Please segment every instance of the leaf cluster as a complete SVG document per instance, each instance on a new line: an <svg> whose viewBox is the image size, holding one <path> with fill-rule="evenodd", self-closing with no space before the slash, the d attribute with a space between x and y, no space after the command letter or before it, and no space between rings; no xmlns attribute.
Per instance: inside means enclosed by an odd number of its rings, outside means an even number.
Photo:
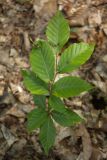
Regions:
<svg viewBox="0 0 107 160"><path fill-rule="evenodd" d="M24 80L24 84L28 91L33 95L34 101L37 107L28 114L28 122L27 126L29 131L33 131L37 128L40 128L40 141L47 155L49 150L54 143L56 134L55 126L54 125L54 120L58 123L63 126L71 126L76 124L82 121L82 118L74 112L69 109L65 106L63 102L63 98L67 98L69 97L76 96L85 91L92 89L92 86L85 81L78 77L68 76L64 76L56 81L58 75L70 72L78 68L88 60L92 54L94 49L94 44L88 44L83 42L77 43L71 45L63 51L61 50L67 42L69 38L70 34L70 29L67 20L63 17L62 13L58 11L54 17L49 21L46 31L47 41L39 39L35 43L30 54L30 58L31 70L23 70L22 73Z"/></svg>

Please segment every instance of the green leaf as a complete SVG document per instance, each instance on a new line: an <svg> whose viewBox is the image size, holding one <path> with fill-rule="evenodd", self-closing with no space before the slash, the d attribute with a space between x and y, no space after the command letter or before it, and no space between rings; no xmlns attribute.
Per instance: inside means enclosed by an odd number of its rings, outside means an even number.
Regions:
<svg viewBox="0 0 107 160"><path fill-rule="evenodd" d="M49 101L50 107L57 111L62 113L66 111L65 105L63 103L60 98L53 96L52 95L49 99Z"/></svg>
<svg viewBox="0 0 107 160"><path fill-rule="evenodd" d="M90 57L92 54L94 50L94 45L81 42L81 43L76 44L76 43L67 48L64 52L65 53L62 53L58 66L58 70L60 73L69 72L74 71L72 70L76 69L86 62Z"/></svg>
<svg viewBox="0 0 107 160"><path fill-rule="evenodd" d="M82 92L87 91L93 88L92 87L92 86L85 81L77 77L73 77L67 76L69 77L64 77L60 79L54 84L53 89L53 95L60 97L64 97L67 98L72 96L76 96L78 95Z"/></svg>
<svg viewBox="0 0 107 160"><path fill-rule="evenodd" d="M49 149L52 147L55 141L56 132L52 119L49 117L48 117L44 124L42 126L40 130L40 140L46 154L48 154Z"/></svg>
<svg viewBox="0 0 107 160"><path fill-rule="evenodd" d="M59 10L53 18L52 18L48 24L46 32L47 37L49 41L54 47L56 46L58 48L62 48L67 41L68 41L70 34L70 30L69 25L67 21L64 17L60 11Z"/></svg>
<svg viewBox="0 0 107 160"><path fill-rule="evenodd" d="M27 127L29 132L30 132L40 127L46 120L48 116L46 111L44 109L38 108L39 109L35 109L31 111L28 115L28 120Z"/></svg>
<svg viewBox="0 0 107 160"><path fill-rule="evenodd" d="M72 126L84 120L79 116L79 115L74 112L70 110L66 109L66 112L62 113L61 113L54 111L53 110L52 116L56 122L63 126Z"/></svg>
<svg viewBox="0 0 107 160"><path fill-rule="evenodd" d="M46 104L45 105L46 101L46 96L42 95L33 95L33 99L36 106L37 105L39 107L40 107L44 108Z"/></svg>
<svg viewBox="0 0 107 160"><path fill-rule="evenodd" d="M29 71L23 70L22 73L24 80L24 84L27 89L28 90L33 94L41 95L41 94L45 95L48 94L48 85L40 79L33 73Z"/></svg>
<svg viewBox="0 0 107 160"><path fill-rule="evenodd" d="M30 56L30 60L32 71L36 73L40 79L41 78L43 81L47 82L52 81L54 77L55 61L55 57L53 52L51 48L47 42L42 40L40 40L37 42L37 46L34 47L31 52Z"/></svg>

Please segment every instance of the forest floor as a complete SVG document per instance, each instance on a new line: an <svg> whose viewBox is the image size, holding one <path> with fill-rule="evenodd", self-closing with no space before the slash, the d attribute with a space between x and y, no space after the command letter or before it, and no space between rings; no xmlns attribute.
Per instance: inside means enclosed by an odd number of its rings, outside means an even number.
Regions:
<svg viewBox="0 0 107 160"><path fill-rule="evenodd" d="M60 1L52 0L0 0L0 160L107 160L107 0L58 0ZM68 20L71 28L71 34L69 43L84 41L89 43L94 42L96 46L94 53L88 62L73 74L80 76L95 86L94 90L88 93L86 93L74 98L65 99L65 104L73 110L74 110L86 119L86 123L74 127L64 128L57 125L57 138L54 146L50 152L48 157L45 155L41 147L38 136L38 130L31 134L28 134L26 128L26 114L34 108L34 104L32 100L32 96L26 91L23 85L21 73L20 72L22 68L29 68L29 54L32 47L32 42L37 38L44 38L45 29L48 21L53 16L57 9L60 9Z"/></svg>

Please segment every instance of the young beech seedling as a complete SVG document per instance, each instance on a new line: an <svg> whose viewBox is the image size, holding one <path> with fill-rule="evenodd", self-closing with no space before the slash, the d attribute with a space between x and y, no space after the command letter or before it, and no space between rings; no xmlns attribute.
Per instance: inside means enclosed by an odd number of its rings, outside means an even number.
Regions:
<svg viewBox="0 0 107 160"><path fill-rule="evenodd" d="M34 101L37 107L31 111L28 115L28 120L27 127L30 132L40 127L40 136L39 134L41 144L44 150L47 155L49 150L53 145L55 140L56 132L54 122L56 122L63 126L71 126L81 122L82 118L76 113L72 111L63 104L63 98L66 98L79 95L82 92L92 89L92 86L85 81L80 78L72 76L65 76L64 73L68 73L78 68L88 60L92 54L94 49L94 44L88 44L83 42L77 43L71 45L63 51L64 47L68 40L70 35L70 29L67 20L63 17L62 13L58 11L54 17L49 21L46 31L47 40L37 40L34 45L30 54L30 58L31 70L23 70L22 73L24 80L24 84L28 91L33 95ZM57 79L59 74L63 74L63 78Z"/></svg>

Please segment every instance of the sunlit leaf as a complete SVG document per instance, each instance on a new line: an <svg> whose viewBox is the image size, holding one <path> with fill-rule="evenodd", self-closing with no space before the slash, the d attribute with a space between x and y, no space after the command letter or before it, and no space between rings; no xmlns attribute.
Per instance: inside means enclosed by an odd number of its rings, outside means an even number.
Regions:
<svg viewBox="0 0 107 160"><path fill-rule="evenodd" d="M90 57L92 54L94 50L94 45L86 44L88 43L80 42L82 43L77 43L73 44L69 47L66 49L65 49L64 53L62 53L58 66L58 70L60 73L69 72L70 72L76 69L86 62Z"/></svg>
<svg viewBox="0 0 107 160"><path fill-rule="evenodd" d="M24 80L24 84L27 89L33 94L35 94L39 95L44 94L44 95L48 94L48 88L47 84L40 79L33 73L29 71L23 70L22 73Z"/></svg>
<svg viewBox="0 0 107 160"><path fill-rule="evenodd" d="M65 97L65 98L79 95L81 92L87 91L93 88L92 87L90 84L83 80L77 77L73 77L67 76L69 77L64 77L60 79L54 84L53 89L53 95L60 97Z"/></svg>
<svg viewBox="0 0 107 160"><path fill-rule="evenodd" d="M56 53L60 50L58 49L61 49L68 40L70 35L70 30L69 25L67 21L64 17L60 11L59 10L53 18L52 18L48 24L46 32L47 37L49 41L53 46L57 48L56 50L58 51Z"/></svg>
<svg viewBox="0 0 107 160"><path fill-rule="evenodd" d="M37 46L34 47L31 52L30 56L30 60L32 71L36 73L40 79L41 78L43 81L47 82L52 81L54 77L55 63L55 57L53 52L51 48L47 42L42 40L40 40L37 42Z"/></svg>

